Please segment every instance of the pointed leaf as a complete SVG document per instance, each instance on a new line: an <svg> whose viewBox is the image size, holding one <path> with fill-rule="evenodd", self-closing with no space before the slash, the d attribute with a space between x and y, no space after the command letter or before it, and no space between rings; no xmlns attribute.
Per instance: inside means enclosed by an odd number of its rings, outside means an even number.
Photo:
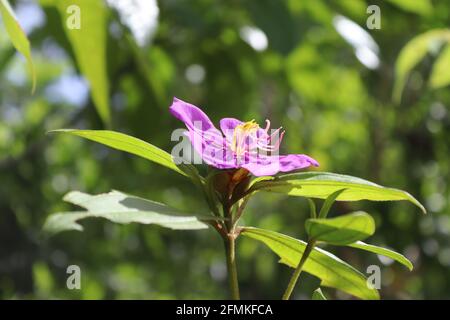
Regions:
<svg viewBox="0 0 450 320"><path fill-rule="evenodd" d="M347 246L360 249L378 254L392 259L400 263L405 266L411 271L413 270L413 265L406 257L401 254L389 249L373 245L368 244L361 241L357 241L357 242L347 245Z"/></svg>
<svg viewBox="0 0 450 320"><path fill-rule="evenodd" d="M201 218L194 216L184 216L177 210L166 205L141 198L125 194L118 191L113 191L105 194L91 195L76 191L72 191L65 196L64 200L70 203L77 205L86 209L88 211L83 211L59 213L53 214L48 217L44 226L44 230L52 234L68 230L75 230L82 231L83 229L81 225L77 223L79 220L87 218L103 218L116 223L123 224L133 223L148 224L155 224L167 228L178 230L190 230L205 229L209 226L204 222L210 219L209 217Z"/></svg>
<svg viewBox="0 0 450 320"><path fill-rule="evenodd" d="M108 146L112 148L127 152L150 160L173 170L181 174L188 175L176 166L171 155L163 150L155 146L137 138L119 132L104 130L87 130L65 129L61 129L50 131L52 133L67 133L85 138Z"/></svg>
<svg viewBox="0 0 450 320"><path fill-rule="evenodd" d="M340 189L342 190L338 190L328 196L325 201L319 213L318 218L326 218L331 207L337 198L345 189Z"/></svg>
<svg viewBox="0 0 450 320"><path fill-rule="evenodd" d="M320 288L318 288L313 292L312 299L313 300L327 300L323 293L322 292Z"/></svg>
<svg viewBox="0 0 450 320"><path fill-rule="evenodd" d="M364 239L371 235L375 232L375 223L372 217L368 214L364 212L357 212L333 218L325 219L308 219L305 224L306 231L310 237L318 241L322 241L330 244L339 245L343 245L352 243L356 241Z"/></svg>
<svg viewBox="0 0 450 320"><path fill-rule="evenodd" d="M384 187L369 181L360 178L339 174L323 172L302 172L304 173L288 174L271 180L267 180L256 182L252 187L253 190L260 190L270 192L284 193L289 195L325 199L333 193L341 189L346 189L335 199L338 201L356 201L361 200L384 201L390 201L407 200L419 207L425 214L426 211L422 204L407 192L397 189Z"/></svg>
<svg viewBox="0 0 450 320"><path fill-rule="evenodd" d="M322 249L316 247L312 251L303 268L304 271L313 275L321 279L321 286L330 287L338 289L362 299L379 299L378 290L368 287L365 276L351 266L334 255ZM306 247L306 242L275 232L262 229L246 227L241 231L241 235L249 237L262 242L265 244L280 257L280 262L285 264L292 268L296 268Z"/></svg>
<svg viewBox="0 0 450 320"><path fill-rule="evenodd" d="M32 79L32 92L36 91L35 90L36 82L36 75L35 70L32 59L30 44L28 39L25 33L19 24L14 12L9 3L8 0L0 0L0 13L2 18L5 25L6 30L11 40L13 45L25 58L27 62L30 75Z"/></svg>

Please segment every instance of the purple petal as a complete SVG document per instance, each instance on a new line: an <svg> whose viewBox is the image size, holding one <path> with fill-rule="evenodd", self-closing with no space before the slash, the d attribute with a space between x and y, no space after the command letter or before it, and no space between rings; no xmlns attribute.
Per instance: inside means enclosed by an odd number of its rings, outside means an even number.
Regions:
<svg viewBox="0 0 450 320"><path fill-rule="evenodd" d="M224 134L228 141L231 141L232 139L235 127L243 123L243 122L237 119L233 118L224 118L220 120L220 128L223 134Z"/></svg>
<svg viewBox="0 0 450 320"><path fill-rule="evenodd" d="M224 134L228 141L232 141L234 130L237 126L243 124L244 122L235 118L224 118L220 120L220 128L223 134ZM264 138L267 140L269 137L265 130L261 128L257 128L257 134L258 138Z"/></svg>
<svg viewBox="0 0 450 320"><path fill-rule="evenodd" d="M170 107L170 112L178 119L184 122L189 131L188 136L195 150L207 164L214 166L221 169L226 168L235 168L235 162L229 162L225 154L226 144L222 134L213 124L206 114L199 108L175 97L172 104Z"/></svg>
<svg viewBox="0 0 450 320"><path fill-rule="evenodd" d="M306 155L300 154L289 154L291 155L273 156L265 157L258 159L253 159L248 163L242 166L251 172L255 176L268 176L277 174L279 172L290 172L296 170L305 168L311 166L319 166L318 162L312 158Z"/></svg>
<svg viewBox="0 0 450 320"><path fill-rule="evenodd" d="M217 130L207 115L199 108L193 105L174 97L173 102L169 109L172 114L178 119L185 123L189 130L193 130L200 124L203 131L212 130Z"/></svg>
<svg viewBox="0 0 450 320"><path fill-rule="evenodd" d="M211 166L215 167L219 169L229 169L237 167L236 162L233 157L232 153L226 146L214 143L209 142L207 137L198 133L194 131L189 131L185 133L189 139L195 151L202 159L205 163Z"/></svg>

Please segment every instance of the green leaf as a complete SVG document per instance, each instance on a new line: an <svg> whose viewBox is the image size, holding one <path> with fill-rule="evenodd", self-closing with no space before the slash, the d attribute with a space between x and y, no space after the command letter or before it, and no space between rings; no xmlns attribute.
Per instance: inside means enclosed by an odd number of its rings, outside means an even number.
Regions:
<svg viewBox="0 0 450 320"><path fill-rule="evenodd" d="M430 86L435 89L444 87L450 84L450 43L443 50L438 57L434 63L431 74L429 82Z"/></svg>
<svg viewBox="0 0 450 320"><path fill-rule="evenodd" d="M310 237L318 241L322 241L334 245L344 245L352 243L356 241L364 239L372 235L375 231L375 223L372 217L368 214L364 212L356 212L350 214L328 219L307 219L305 225L306 231Z"/></svg>
<svg viewBox="0 0 450 320"><path fill-rule="evenodd" d="M312 299L313 300L327 300L323 293L322 292L320 288L318 288L313 292Z"/></svg>
<svg viewBox="0 0 450 320"><path fill-rule="evenodd" d="M6 30L11 40L13 45L25 58L27 62L30 75L32 79L32 92L34 93L36 85L36 74L34 66L32 59L31 50L29 41L25 33L21 27L8 1L9 0L0 0L0 13L4 22Z"/></svg>
<svg viewBox="0 0 450 320"><path fill-rule="evenodd" d="M407 0L387 0L403 10L422 15L428 15L433 12L433 6L430 0L413 0L415 1Z"/></svg>
<svg viewBox="0 0 450 320"><path fill-rule="evenodd" d="M323 172L304 172L302 173L290 174L281 176L270 180L259 181L252 186L253 191L260 190L270 192L284 193L293 196L298 196L325 199L335 192L341 189L346 189L335 199L338 201L357 201L361 200L384 201L390 201L407 200L419 207L426 214L425 208L412 196L407 192L397 189L384 187L360 178L339 174Z"/></svg>
<svg viewBox="0 0 450 320"><path fill-rule="evenodd" d="M321 279L321 286L336 288L354 296L364 299L379 299L379 295L377 289L369 288L365 276L351 266L334 255L320 248L314 248L309 257L306 261L303 270ZM241 231L241 235L249 237L262 242L265 244L280 257L280 262L285 264L292 268L296 268L306 247L306 243L288 236L272 231L255 228L246 227Z"/></svg>
<svg viewBox="0 0 450 320"><path fill-rule="evenodd" d="M64 201L80 206L88 211L66 212L53 214L48 217L44 226L44 230L52 234L68 230L76 230L81 231L84 229L77 222L82 219L95 217L96 218L103 218L116 223L123 224L133 223L148 224L155 224L167 228L178 230L190 230L205 229L209 226L204 222L210 218L201 218L194 216L183 216L178 210L171 208L166 205L116 191L97 195L91 195L76 191L71 191L64 197Z"/></svg>
<svg viewBox="0 0 450 320"><path fill-rule="evenodd" d="M389 249L373 245L368 244L361 241L357 241L357 242L347 245L347 246L360 249L388 257L400 263L405 266L411 271L413 270L413 265L406 257L401 254Z"/></svg>
<svg viewBox="0 0 450 320"><path fill-rule="evenodd" d="M405 45L399 54L396 64L396 80L395 80L393 96L396 102L400 102L402 92L408 77L413 68L424 58L429 50L437 48L445 41L450 42L450 29L436 29L434 30L428 31L415 37Z"/></svg>
<svg viewBox="0 0 450 320"><path fill-rule="evenodd" d="M340 189L329 195L326 199L319 213L318 218L326 218L331 207L337 198L345 189Z"/></svg>
<svg viewBox="0 0 450 320"><path fill-rule="evenodd" d="M309 198L307 199L309 204L310 210L310 216L313 218L317 218L317 214L316 207L314 200L313 200Z"/></svg>
<svg viewBox="0 0 450 320"><path fill-rule="evenodd" d="M112 148L127 152L144 158L157 163L173 170L181 174L188 175L176 166L171 155L163 150L155 146L137 138L119 132L104 130L87 130L65 129L61 129L50 131L51 133L56 132L67 133L85 138L108 146Z"/></svg>
<svg viewBox="0 0 450 320"><path fill-rule="evenodd" d="M106 53L108 8L106 6L104 0L41 0L41 5L54 6L59 10L63 27L71 45L79 68L81 72L89 82L91 91L92 98L98 113L105 124L110 125L111 119L109 104L109 85L107 71L107 57ZM75 18L77 13L68 9L75 8L76 5L79 9L80 29L71 28L71 22Z"/></svg>

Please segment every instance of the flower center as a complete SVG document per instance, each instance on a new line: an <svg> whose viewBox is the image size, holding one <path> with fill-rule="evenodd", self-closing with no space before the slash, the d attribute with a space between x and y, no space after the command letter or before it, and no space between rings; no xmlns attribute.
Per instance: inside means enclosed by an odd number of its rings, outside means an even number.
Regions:
<svg viewBox="0 0 450 320"><path fill-rule="evenodd" d="M250 121L246 122L236 126L233 133L233 137L231 145L231 150L239 157L245 154L246 148L250 142L246 140L253 135L259 129L259 125L253 120Z"/></svg>
<svg viewBox="0 0 450 320"><path fill-rule="evenodd" d="M240 158L248 152L252 152L255 151L263 153L267 155L276 153L279 148L284 135L284 131L282 131L282 127L279 128L270 132L270 121L266 120L266 129L261 129L254 119L236 126L233 132L233 138L230 147L237 158Z"/></svg>

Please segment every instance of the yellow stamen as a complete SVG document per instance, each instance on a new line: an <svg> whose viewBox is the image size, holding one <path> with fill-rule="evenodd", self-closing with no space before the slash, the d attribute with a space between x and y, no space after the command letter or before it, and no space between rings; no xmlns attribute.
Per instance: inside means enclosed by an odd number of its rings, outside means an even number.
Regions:
<svg viewBox="0 0 450 320"><path fill-rule="evenodd" d="M237 156L242 156L245 152L245 139L258 129L259 129L259 125L256 123L254 119L253 120L246 122L236 126L233 133L233 137L231 147L232 151L236 153Z"/></svg>

